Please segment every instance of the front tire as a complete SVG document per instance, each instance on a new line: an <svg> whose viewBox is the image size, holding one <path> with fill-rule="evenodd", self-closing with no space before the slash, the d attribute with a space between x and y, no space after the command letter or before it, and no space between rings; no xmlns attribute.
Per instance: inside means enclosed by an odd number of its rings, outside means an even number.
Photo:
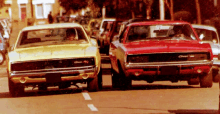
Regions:
<svg viewBox="0 0 220 114"><path fill-rule="evenodd" d="M112 88L120 88L120 78L118 74L111 68L111 72L112 84Z"/></svg>
<svg viewBox="0 0 220 114"><path fill-rule="evenodd" d="M213 82L218 83L220 79L220 74L218 73L219 71L217 70L213 70L212 74L213 78Z"/></svg>
<svg viewBox="0 0 220 114"><path fill-rule="evenodd" d="M102 86L102 80L100 78L100 72L102 72L100 67L100 71L98 75L94 77L96 78L89 80L88 79L87 86L88 91L95 92L93 91L98 91L100 87L101 88L103 88L99 86Z"/></svg>
<svg viewBox="0 0 220 114"><path fill-rule="evenodd" d="M132 81L130 77L126 77L126 76L123 71L120 65L119 67L119 76L121 80L118 82L121 84L120 87L121 89L125 89L125 90L133 88L132 87Z"/></svg>
<svg viewBox="0 0 220 114"><path fill-rule="evenodd" d="M192 78L188 80L188 85L197 85L201 82L199 82L199 77L195 77L197 78Z"/></svg>
<svg viewBox="0 0 220 114"><path fill-rule="evenodd" d="M12 97L16 97L20 96L24 94L24 86L19 85L15 84L9 79L8 78L8 82L9 92Z"/></svg>
<svg viewBox="0 0 220 114"><path fill-rule="evenodd" d="M101 90L103 86L102 75L102 68L100 68L100 71L98 75L98 86L99 90Z"/></svg>
<svg viewBox="0 0 220 114"><path fill-rule="evenodd" d="M212 78L212 70L210 70L208 74L203 76L200 76L200 87L205 88L211 88L213 84L212 81L213 81Z"/></svg>

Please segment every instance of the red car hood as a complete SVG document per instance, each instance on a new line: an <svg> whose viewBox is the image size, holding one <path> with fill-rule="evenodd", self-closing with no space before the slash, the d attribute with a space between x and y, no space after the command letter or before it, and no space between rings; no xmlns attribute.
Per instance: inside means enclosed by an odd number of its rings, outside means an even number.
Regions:
<svg viewBox="0 0 220 114"><path fill-rule="evenodd" d="M200 43L199 41L185 40L157 40L153 41L148 41L134 42L123 44L123 46L122 47L125 52L125 53L129 54L133 54L150 53L156 53L173 52L210 52L212 53L210 45L207 43Z"/></svg>

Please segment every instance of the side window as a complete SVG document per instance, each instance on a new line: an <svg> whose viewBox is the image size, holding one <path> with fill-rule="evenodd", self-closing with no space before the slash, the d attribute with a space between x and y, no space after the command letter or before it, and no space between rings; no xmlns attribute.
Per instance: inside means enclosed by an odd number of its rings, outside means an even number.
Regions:
<svg viewBox="0 0 220 114"><path fill-rule="evenodd" d="M124 38L125 38L125 33L127 32L125 32L127 28L128 27L124 28L124 29L121 33L119 37L119 42L122 43Z"/></svg>

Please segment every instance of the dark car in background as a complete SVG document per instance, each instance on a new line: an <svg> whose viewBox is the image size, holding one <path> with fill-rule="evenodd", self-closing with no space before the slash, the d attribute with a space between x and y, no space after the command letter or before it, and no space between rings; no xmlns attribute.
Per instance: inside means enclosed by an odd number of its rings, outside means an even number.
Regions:
<svg viewBox="0 0 220 114"><path fill-rule="evenodd" d="M219 82L220 75L219 70L219 68L220 64L218 63L219 59L218 58L218 54L220 54L220 42L218 33L216 28L212 26L206 25L192 24L192 26L196 31L198 35L198 36L203 43L209 43L212 49L213 57L213 67L212 72L213 78L213 82Z"/></svg>

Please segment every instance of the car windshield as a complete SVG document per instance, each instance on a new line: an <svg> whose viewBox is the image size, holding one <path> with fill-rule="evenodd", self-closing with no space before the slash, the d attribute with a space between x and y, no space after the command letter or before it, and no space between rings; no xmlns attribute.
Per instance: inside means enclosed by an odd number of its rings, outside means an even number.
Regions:
<svg viewBox="0 0 220 114"><path fill-rule="evenodd" d="M209 41L213 42L213 41L217 43L218 43L217 36L218 38L217 32L213 31L214 30L209 30L205 29L195 28L196 32L197 32L198 36L200 39L200 40L205 41Z"/></svg>
<svg viewBox="0 0 220 114"><path fill-rule="evenodd" d="M131 26L128 33L126 42L130 42L146 40L196 40L196 38L193 31L189 25L185 24L172 25L164 24L159 24L155 25L145 25Z"/></svg>
<svg viewBox="0 0 220 114"><path fill-rule="evenodd" d="M31 30L27 31L23 31L20 36L19 39L17 47L25 48L30 47L40 46L49 45L69 44L75 44L88 43L88 41L84 32L81 27L76 27L74 28L61 28L43 29Z"/></svg>

